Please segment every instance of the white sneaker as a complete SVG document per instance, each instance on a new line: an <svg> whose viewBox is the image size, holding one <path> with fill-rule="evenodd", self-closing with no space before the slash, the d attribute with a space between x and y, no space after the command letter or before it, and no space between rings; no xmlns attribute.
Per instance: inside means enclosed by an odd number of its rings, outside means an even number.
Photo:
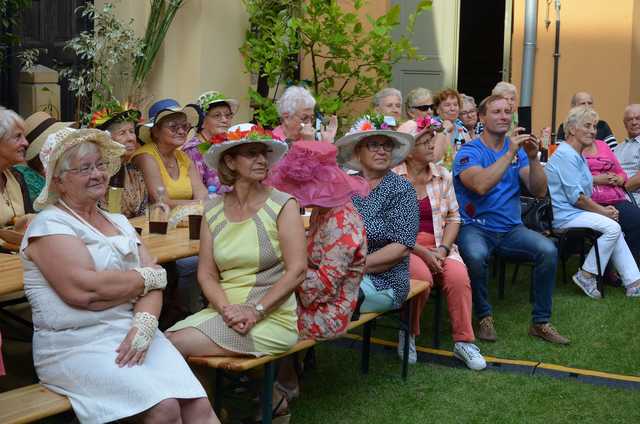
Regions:
<svg viewBox="0 0 640 424"><path fill-rule="evenodd" d="M415 364L417 361L417 354L415 340L415 335L410 335L409 341L409 345L408 364ZM399 331L398 344L397 348L398 356L403 360L404 346L404 331Z"/></svg>
<svg viewBox="0 0 640 424"><path fill-rule="evenodd" d="M601 299L602 295L597 288L597 282L595 276L588 274L586 274L579 269L573 276L572 278L574 282L585 294L591 298L596 299Z"/></svg>
<svg viewBox="0 0 640 424"><path fill-rule="evenodd" d="M462 342L456 342L454 345L454 351L453 349L454 356L464 362L467 367L473 370L479 371L486 368L486 362L481 354L479 349L476 345L472 343Z"/></svg>

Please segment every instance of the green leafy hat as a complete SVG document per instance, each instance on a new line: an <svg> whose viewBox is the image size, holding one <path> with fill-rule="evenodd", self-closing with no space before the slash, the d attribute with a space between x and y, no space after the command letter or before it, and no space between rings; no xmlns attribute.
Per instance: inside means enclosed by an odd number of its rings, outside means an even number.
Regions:
<svg viewBox="0 0 640 424"><path fill-rule="evenodd" d="M239 102L234 99L228 98L222 93L218 91L208 91L203 93L198 97L197 102L198 105L205 114L213 105L224 103L228 104L231 110L235 115L239 107Z"/></svg>

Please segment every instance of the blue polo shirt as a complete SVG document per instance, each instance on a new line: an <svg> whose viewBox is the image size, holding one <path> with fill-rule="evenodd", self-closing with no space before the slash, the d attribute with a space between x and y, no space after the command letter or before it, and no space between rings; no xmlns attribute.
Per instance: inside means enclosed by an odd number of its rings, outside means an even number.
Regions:
<svg viewBox="0 0 640 424"><path fill-rule="evenodd" d="M508 153L510 139L506 137L502 150L495 151L486 146L479 137L463 145L457 154L453 166L454 186L460 209L460 213L463 225L473 225L478 226L488 231L504 233L521 224L520 187L520 170L529 166L528 158L523 149L519 149L512 163L507 169L500 180L489 192L482 196L466 188L460 180L460 174L467 169L476 166L486 168L492 165L504 155Z"/></svg>

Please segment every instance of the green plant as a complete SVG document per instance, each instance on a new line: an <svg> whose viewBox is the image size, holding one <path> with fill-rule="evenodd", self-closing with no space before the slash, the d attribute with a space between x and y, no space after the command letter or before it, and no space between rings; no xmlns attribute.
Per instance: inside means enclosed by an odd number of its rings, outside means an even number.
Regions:
<svg viewBox="0 0 640 424"><path fill-rule="evenodd" d="M136 59L143 55L142 40L136 36L132 28L133 19L126 23L121 22L115 14L111 3L105 3L101 11L97 11L92 2L78 9L82 17L93 21L93 32L85 31L65 44L65 48L73 51L81 62L79 66L70 67L61 69L60 76L69 80L69 89L74 92L78 100L78 109L81 121L86 123L90 116L90 111L100 105L108 104L116 99L128 97L133 83L133 65Z"/></svg>
<svg viewBox="0 0 640 424"><path fill-rule="evenodd" d="M296 61L291 58L299 58L300 62L308 61L311 66L311 79L307 82L317 101L319 110L325 113L347 115L348 107L352 102L368 98L391 81L393 65L402 60L424 60L410 40L417 16L431 6L431 0L420 1L414 12L409 15L407 27L402 35L394 39L394 33L400 23L400 5L393 5L387 13L375 19L367 15L363 18L365 1L353 0L353 11L347 12L334 0L243 0L251 25L241 50L247 71L267 79L269 86L278 86L281 80L295 82ZM257 107L265 103L256 101L256 92L249 92Z"/></svg>
<svg viewBox="0 0 640 424"><path fill-rule="evenodd" d="M14 28L18 26L21 23L20 12L24 9L31 7L31 0L0 0L0 69L5 66L7 58L5 48L15 47L19 47L21 43L20 37L14 32Z"/></svg>
<svg viewBox="0 0 640 424"><path fill-rule="evenodd" d="M134 91L138 93L140 92L155 60L160 47L173 20L177 11L183 4L184 0L151 0L151 11L147 23L144 39L144 47L141 55L136 58L135 62L133 78L134 84Z"/></svg>

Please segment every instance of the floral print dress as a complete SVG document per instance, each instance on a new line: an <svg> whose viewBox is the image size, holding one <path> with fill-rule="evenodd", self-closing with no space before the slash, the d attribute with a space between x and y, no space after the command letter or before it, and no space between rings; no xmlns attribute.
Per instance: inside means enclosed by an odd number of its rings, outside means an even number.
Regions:
<svg viewBox="0 0 640 424"><path fill-rule="evenodd" d="M305 280L297 289L298 303L298 328L301 338L325 339L335 337L345 332L357 303L358 291L364 270L367 248L365 229L363 221L352 203L348 203L342 206L329 209L314 209L310 219L307 248L308 258L308 269Z"/></svg>

